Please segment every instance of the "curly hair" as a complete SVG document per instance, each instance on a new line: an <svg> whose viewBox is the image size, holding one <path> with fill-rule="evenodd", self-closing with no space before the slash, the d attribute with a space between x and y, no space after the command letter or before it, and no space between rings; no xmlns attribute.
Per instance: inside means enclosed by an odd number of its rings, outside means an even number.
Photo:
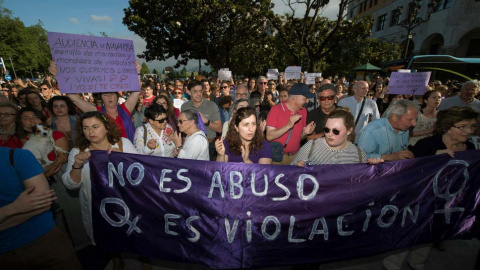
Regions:
<svg viewBox="0 0 480 270"><path fill-rule="evenodd" d="M255 116L256 124L256 129L255 134L249 146L250 150L250 153L252 153L256 156L258 152L262 147L264 138L261 130L258 126L259 122L257 118L255 110L250 107L245 107L238 109L230 121L228 131L225 140L227 144L228 142L230 152L235 155L241 156L241 148L242 142L239 133L237 129L241 121L251 116Z"/></svg>
<svg viewBox="0 0 480 270"><path fill-rule="evenodd" d="M439 111L437 115L437 119L434 130L434 134L442 135L444 134L457 123L466 120L478 120L480 114L470 107L463 107L455 106L445 110Z"/></svg>
<svg viewBox="0 0 480 270"><path fill-rule="evenodd" d="M75 107L74 103L68 97L64 96L53 96L47 103L47 107L52 113L53 115L53 105L54 101L63 101L66 103L69 115L74 115L76 114Z"/></svg>
<svg viewBox="0 0 480 270"><path fill-rule="evenodd" d="M95 118L103 123L107 131L107 138L110 144L114 144L118 142L121 138L121 133L115 122L108 117L98 111L91 111L85 113L81 115L80 119L76 122L76 130L78 137L76 140L76 147L83 151L90 146L90 142L85 136L83 129L83 120L90 118Z"/></svg>
<svg viewBox="0 0 480 270"><path fill-rule="evenodd" d="M154 98L152 104L156 104L158 99L163 98L167 103L167 107L166 112L167 110L167 114L170 118L170 116L174 115L174 107L171 99L167 94L163 93L162 93L158 95Z"/></svg>

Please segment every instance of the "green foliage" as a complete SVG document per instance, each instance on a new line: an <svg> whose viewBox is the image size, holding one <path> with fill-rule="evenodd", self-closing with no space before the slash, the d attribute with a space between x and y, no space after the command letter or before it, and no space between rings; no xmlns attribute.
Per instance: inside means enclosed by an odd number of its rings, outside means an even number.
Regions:
<svg viewBox="0 0 480 270"><path fill-rule="evenodd" d="M150 71L146 63L144 61L141 66L141 71L139 72L143 75L146 74L150 74Z"/></svg>
<svg viewBox="0 0 480 270"><path fill-rule="evenodd" d="M154 68L152 72L153 74L157 74L158 76L159 72Z"/></svg>
<svg viewBox="0 0 480 270"><path fill-rule="evenodd" d="M9 59L11 58L18 77L30 76L30 72L38 71L42 73L46 71L51 60L51 56L46 32L41 21L34 25L26 27L20 19L12 16L11 11L2 7L2 2L0 2L0 54L4 59L6 67L13 76L13 71Z"/></svg>

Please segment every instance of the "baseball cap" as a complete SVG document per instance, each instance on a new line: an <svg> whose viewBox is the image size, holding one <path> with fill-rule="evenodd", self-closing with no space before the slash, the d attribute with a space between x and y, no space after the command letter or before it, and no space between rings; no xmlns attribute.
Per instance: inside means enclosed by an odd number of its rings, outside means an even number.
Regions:
<svg viewBox="0 0 480 270"><path fill-rule="evenodd" d="M310 92L309 89L309 88L306 84L302 83L297 83L292 86L288 92L289 92L289 95L302 95L307 98L315 98L315 94Z"/></svg>

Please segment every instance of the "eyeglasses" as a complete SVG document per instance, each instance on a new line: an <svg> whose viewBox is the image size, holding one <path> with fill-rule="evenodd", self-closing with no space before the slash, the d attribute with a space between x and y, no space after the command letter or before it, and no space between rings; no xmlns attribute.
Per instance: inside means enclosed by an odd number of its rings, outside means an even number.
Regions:
<svg viewBox="0 0 480 270"><path fill-rule="evenodd" d="M9 117L17 115L14 113L0 113L0 117Z"/></svg>
<svg viewBox="0 0 480 270"><path fill-rule="evenodd" d="M161 124L165 122L168 118L169 117L164 117L166 118L158 119L159 120L151 119L151 120L155 122L159 122Z"/></svg>
<svg viewBox="0 0 480 270"><path fill-rule="evenodd" d="M228 86L221 86L220 89L224 89L228 88Z"/></svg>
<svg viewBox="0 0 480 270"><path fill-rule="evenodd" d="M332 131L334 135L339 135L340 133L340 131L336 129L332 129L325 127L323 130L325 134L331 133L329 132Z"/></svg>
<svg viewBox="0 0 480 270"><path fill-rule="evenodd" d="M261 84L266 85L268 83L266 82L258 82L258 84Z"/></svg>
<svg viewBox="0 0 480 270"><path fill-rule="evenodd" d="M454 127L464 132L471 131L469 130L476 131L478 127L478 125L474 125L468 126L469 125L455 126L454 125L451 127Z"/></svg>
<svg viewBox="0 0 480 270"><path fill-rule="evenodd" d="M247 97L247 93L236 93L236 96L239 97Z"/></svg>
<svg viewBox="0 0 480 270"><path fill-rule="evenodd" d="M178 123L181 124L182 124L186 121L191 121L187 119L183 120L184 119L180 120L179 118Z"/></svg>
<svg viewBox="0 0 480 270"><path fill-rule="evenodd" d="M173 94L184 94L181 92L173 92Z"/></svg>
<svg viewBox="0 0 480 270"><path fill-rule="evenodd" d="M328 99L328 100L332 100L336 97L333 95L329 96L320 96L318 97L320 101L324 101Z"/></svg>
<svg viewBox="0 0 480 270"><path fill-rule="evenodd" d="M260 108L260 105L255 105L256 108Z"/></svg>

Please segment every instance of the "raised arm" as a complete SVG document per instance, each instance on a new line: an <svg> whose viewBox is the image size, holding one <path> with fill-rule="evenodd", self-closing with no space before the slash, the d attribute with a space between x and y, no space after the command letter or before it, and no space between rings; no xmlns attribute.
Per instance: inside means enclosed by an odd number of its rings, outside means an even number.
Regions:
<svg viewBox="0 0 480 270"><path fill-rule="evenodd" d="M96 111L96 109L95 105L92 104L79 97L77 94L67 94L67 97L70 98L75 105L76 106L83 112Z"/></svg>

